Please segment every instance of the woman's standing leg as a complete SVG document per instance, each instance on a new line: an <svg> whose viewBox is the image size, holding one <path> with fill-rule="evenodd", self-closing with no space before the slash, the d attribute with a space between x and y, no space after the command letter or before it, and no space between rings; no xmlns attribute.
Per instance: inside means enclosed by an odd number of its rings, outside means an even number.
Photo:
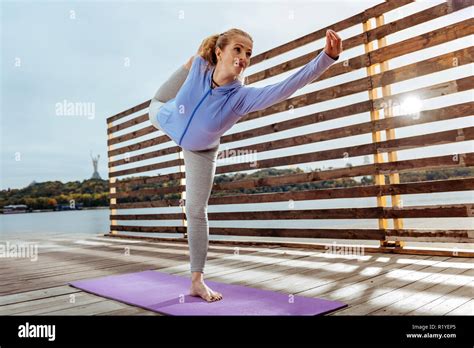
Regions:
<svg viewBox="0 0 474 348"><path fill-rule="evenodd" d="M200 151L193 151L183 150L186 178L186 193L185 208L187 220L187 231L190 254L190 270L192 274L192 278L191 295L199 296L208 301L220 300L223 295L210 289L204 282L203 277L204 269L207 256L209 237L209 226L207 213L208 207L208 202L212 188L215 174L217 154L219 145L216 147L208 150Z"/></svg>

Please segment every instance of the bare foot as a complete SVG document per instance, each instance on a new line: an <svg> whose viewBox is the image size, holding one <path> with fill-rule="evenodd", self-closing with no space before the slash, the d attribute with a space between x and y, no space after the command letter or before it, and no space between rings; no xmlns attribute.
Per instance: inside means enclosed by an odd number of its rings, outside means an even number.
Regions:
<svg viewBox="0 0 474 348"><path fill-rule="evenodd" d="M223 298L222 294L218 292L214 291L210 288L202 281L193 281L191 286L190 293L191 296L201 297L202 298L208 302L212 302L220 300Z"/></svg>

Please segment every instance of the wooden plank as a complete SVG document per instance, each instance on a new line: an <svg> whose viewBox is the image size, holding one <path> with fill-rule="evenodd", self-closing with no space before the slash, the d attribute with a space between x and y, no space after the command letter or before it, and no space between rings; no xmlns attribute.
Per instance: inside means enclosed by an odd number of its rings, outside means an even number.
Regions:
<svg viewBox="0 0 474 348"><path fill-rule="evenodd" d="M180 193L186 189L185 185L178 186L171 186L163 187L149 188L131 191L126 191L114 193L109 193L109 198L114 198L121 199L119 198L137 197L141 197L149 195L161 195L175 193Z"/></svg>
<svg viewBox="0 0 474 348"><path fill-rule="evenodd" d="M108 139L107 144L108 146L117 144L123 142L138 138L154 132L156 131L156 128L152 125L148 125L143 128L126 133L118 136L112 137ZM166 139L164 134L161 138Z"/></svg>
<svg viewBox="0 0 474 348"><path fill-rule="evenodd" d="M85 304L103 301L104 298L83 292L73 293L74 294L61 295L40 299L6 305L0 307L0 315L22 315L26 314L31 315L37 315L49 311L53 311L62 308L73 308Z"/></svg>
<svg viewBox="0 0 474 348"><path fill-rule="evenodd" d="M448 313L446 314L449 315L474 315L474 299L471 299L471 300L456 308Z"/></svg>
<svg viewBox="0 0 474 348"><path fill-rule="evenodd" d="M146 208L150 208L169 207L174 206L176 207L180 205L180 200L176 199L168 199L164 198L164 199L157 201L140 202L124 203L110 204L110 209L127 209Z"/></svg>
<svg viewBox="0 0 474 348"><path fill-rule="evenodd" d="M405 315L414 309L417 313L417 309L425 304L438 299L461 288L474 279L474 272L471 270L459 270L459 274L455 276L450 274L442 278L433 278L433 283L425 289L425 284L421 285L417 284L422 290L411 295L408 295L397 301L385 307L370 313L372 315ZM470 292L472 295L474 289L470 288ZM423 281L418 283L425 283L425 278ZM427 281L430 278L426 278ZM464 302L468 300L467 298ZM409 286L407 288L408 291Z"/></svg>
<svg viewBox="0 0 474 348"><path fill-rule="evenodd" d="M415 260L412 255L408 258L401 257L396 259L392 259L392 255L378 255L381 265L377 268L360 271L363 273L339 280L338 283L329 283L315 284L315 286L307 290L297 292L298 295L313 297L319 297L337 300L349 303L353 305L364 296L368 296L371 292L384 287L388 279L396 278L402 276L408 277L431 266L439 264L443 261L448 260L448 257L434 257L418 256ZM368 277L360 277L366 273ZM383 260L386 260L385 265ZM362 304L365 301L361 300Z"/></svg>
<svg viewBox="0 0 474 348"><path fill-rule="evenodd" d="M323 238L354 239L378 240L385 237L385 231L378 229L309 229L272 228L215 228L211 227L208 232L213 235L251 236L266 237ZM113 225L114 230L119 231L146 233L182 233L186 232L186 227L141 226ZM460 240L464 236L460 235L456 240ZM461 231L460 234L466 234L466 231Z"/></svg>
<svg viewBox="0 0 474 348"><path fill-rule="evenodd" d="M245 284L262 287L269 290L278 291L307 296L316 290L328 292L332 289L339 289L362 281L366 281L382 274L385 274L394 269L404 268L409 266L397 264L396 261L404 259L401 255L391 256L393 262L384 264L378 260L382 257L376 253L376 255L356 256L355 257L343 256L325 255L324 262L320 261L316 262L308 260L309 264L308 269L296 272L292 272L290 267L286 273L283 269L283 274L276 277L271 277L262 281L247 281ZM413 263L429 258L427 256L412 256Z"/></svg>
<svg viewBox="0 0 474 348"><path fill-rule="evenodd" d="M472 277L467 277L463 274L462 274L454 280L460 285L457 289L429 302L424 298L426 304L422 305L415 309L408 308L408 311L404 311L404 314L409 315L446 315L450 312L472 300L474 292L474 282L472 281ZM471 311L470 315L474 315L474 311ZM428 295L432 295L432 293L428 291Z"/></svg>
<svg viewBox="0 0 474 348"><path fill-rule="evenodd" d="M111 157L121 154L129 153L135 151L145 148L169 142L171 139L166 134L159 136L155 137L132 144L108 150L108 156ZM176 150L176 153L179 149L179 146L171 145L168 151L172 152Z"/></svg>
<svg viewBox="0 0 474 348"><path fill-rule="evenodd" d="M159 169L163 169L171 167L179 166L184 164L184 160L182 159L174 159L176 160L165 161L148 165L121 170L115 171L110 173L111 177L123 176L124 175L135 174L144 172L153 171Z"/></svg>
<svg viewBox="0 0 474 348"><path fill-rule="evenodd" d="M163 182L178 180L184 178L184 173L178 172L174 173L165 175L159 175L151 177L138 177L118 180L111 186L123 189L127 189L133 185L145 185Z"/></svg>
<svg viewBox="0 0 474 348"><path fill-rule="evenodd" d="M233 204L256 203L273 202L295 200L310 200L323 199L373 197L378 195L403 194L412 194L442 192L463 191L468 191L473 189L474 185L474 178L468 177L464 179L434 180L430 181L402 183L400 184L389 184L382 186L371 185L342 188L335 188L297 191L277 193L259 193L248 195L230 195L214 197L210 196L209 205L218 204Z"/></svg>
<svg viewBox="0 0 474 348"><path fill-rule="evenodd" d="M148 107L150 103L151 100L148 100L135 106L131 108L121 112L115 115L108 117L106 120L107 123L111 123L136 112L144 109Z"/></svg>
<svg viewBox="0 0 474 348"><path fill-rule="evenodd" d="M77 293L82 291L71 287L67 285L58 286L49 288L45 288L37 290L23 292L0 296L0 313L1 311L1 306L9 305L11 304L22 303L34 300L39 300L57 296L62 295L67 295Z"/></svg>
<svg viewBox="0 0 474 348"><path fill-rule="evenodd" d="M101 301L83 304L83 305L71 307L67 307L59 309L52 310L46 309L47 310L35 314L48 315L66 315L64 316L71 315L75 316L78 315L97 315L104 312L117 310L121 310L125 309L134 308L133 306L127 305L118 301L110 300L105 300L101 297Z"/></svg>
<svg viewBox="0 0 474 348"><path fill-rule="evenodd" d="M178 226L136 226L120 225L117 225L113 226L114 230L119 231L135 232L146 233L185 233L186 231L186 227Z"/></svg>
<svg viewBox="0 0 474 348"><path fill-rule="evenodd" d="M424 290L434 283L441 282L465 271L463 268L451 268L449 264L452 260L449 259L437 265L430 266L420 271L416 271L405 276L399 276L395 279L391 281L387 281L383 287L374 289L370 294L364 295L358 298L353 302L350 308L340 311L335 315L367 315L373 313L417 292ZM468 263L468 259L460 259L459 263ZM329 299L334 299L331 293ZM388 280L393 278L391 276Z"/></svg>
<svg viewBox="0 0 474 348"><path fill-rule="evenodd" d="M123 220L129 221L144 220L180 220L184 218L185 218L185 214L181 213L163 213L159 214L124 214L110 215L110 219Z"/></svg>
<svg viewBox="0 0 474 348"><path fill-rule="evenodd" d="M252 269L268 265L276 266L280 263L295 259L306 257L309 253L307 251L293 250L282 248L273 248L267 251L261 250L251 254L245 255L241 253L237 254L232 255L225 258L216 259L206 263L205 278L210 279L216 276L230 273L241 272L245 269ZM167 273L178 275L185 275L187 271L183 268L174 268L164 269Z"/></svg>
<svg viewBox="0 0 474 348"><path fill-rule="evenodd" d="M474 210L474 204L455 204L451 205L430 205L426 206L394 207L343 208L337 209L330 209L280 210L247 212L243 216L242 212L222 212L208 213L208 220L273 220L288 219L292 220L305 219L343 219L366 218L376 218L380 217L389 218L422 218L433 217L437 218L446 217L468 217L472 216L471 210ZM159 214L126 214L110 215L110 219L127 221L148 220L146 221L181 219L186 215L182 213L163 213Z"/></svg>
<svg viewBox="0 0 474 348"><path fill-rule="evenodd" d="M144 316L142 315L151 316L162 315L162 314L137 307L126 307L121 309L109 311L98 313L95 315L112 316L126 316L135 315Z"/></svg>
<svg viewBox="0 0 474 348"><path fill-rule="evenodd" d="M347 239L381 240L385 238L385 231L381 229L321 229L323 228L313 229L285 228L229 228L223 227L215 228L211 227L208 232L213 235L242 236L267 237L298 238L324 238Z"/></svg>
<svg viewBox="0 0 474 348"><path fill-rule="evenodd" d="M112 134L137 125L141 123L149 121L149 117L148 112L147 113L137 116L129 120L113 126L107 129L107 134Z"/></svg>

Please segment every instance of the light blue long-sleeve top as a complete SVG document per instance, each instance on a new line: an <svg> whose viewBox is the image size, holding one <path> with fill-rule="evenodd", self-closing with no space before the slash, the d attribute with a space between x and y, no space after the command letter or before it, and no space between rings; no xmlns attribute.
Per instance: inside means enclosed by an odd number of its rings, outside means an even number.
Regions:
<svg viewBox="0 0 474 348"><path fill-rule="evenodd" d="M220 87L211 88L211 79L215 66L211 66L206 70L207 61L198 55L194 58L188 75L176 97L163 104L156 116L161 129L183 149L196 151L209 149L216 146L220 143L220 137L228 130L243 116L251 112L262 110L286 99L298 90L317 78L339 58L333 59L323 51L295 73L280 82L262 87L254 87L246 86L238 79Z"/></svg>

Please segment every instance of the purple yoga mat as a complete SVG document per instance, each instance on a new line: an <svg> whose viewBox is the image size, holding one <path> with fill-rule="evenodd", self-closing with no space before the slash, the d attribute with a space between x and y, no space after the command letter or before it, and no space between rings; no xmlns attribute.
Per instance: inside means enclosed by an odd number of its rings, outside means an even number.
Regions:
<svg viewBox="0 0 474 348"><path fill-rule="evenodd" d="M238 285L233 285L205 280L206 284L214 290L223 294L223 299L215 302L207 302L200 298L189 295L190 277L178 276L152 270L139 272L71 282L70 285L91 293L156 312L171 315L318 315L327 313L348 306L342 302L293 295Z"/></svg>

